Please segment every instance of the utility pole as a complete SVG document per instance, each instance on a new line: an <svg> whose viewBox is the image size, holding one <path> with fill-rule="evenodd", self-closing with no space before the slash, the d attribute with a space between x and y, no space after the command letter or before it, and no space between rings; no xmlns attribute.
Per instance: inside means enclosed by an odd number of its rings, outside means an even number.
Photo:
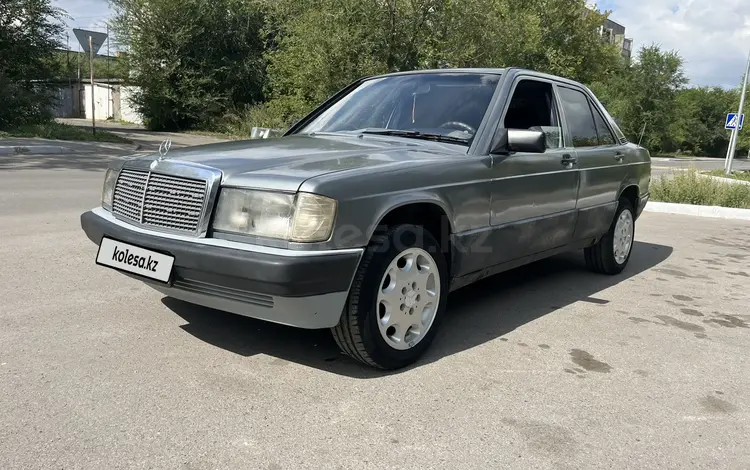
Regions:
<svg viewBox="0 0 750 470"><path fill-rule="evenodd" d="M736 124L732 130L730 141L725 164L725 173L730 176L732 169L732 163L734 156L738 139L739 128L742 121L742 117L748 81L748 75L750 75L750 55L749 53L747 65L744 77L739 109L736 119Z"/></svg>
<svg viewBox="0 0 750 470"><path fill-rule="evenodd" d="M69 54L70 50L69 45L69 33L66 33L66 74L69 81L69 87L71 79L70 75L70 61Z"/></svg>
<svg viewBox="0 0 750 470"><path fill-rule="evenodd" d="M78 113L77 117L82 117L85 109L84 101L81 99L82 95L81 71L81 67L80 63L81 59L81 45L79 42L78 50L76 55L77 63L77 77L76 100Z"/></svg>
<svg viewBox="0 0 750 470"><path fill-rule="evenodd" d="M90 76L91 94L92 116L92 132L95 136L96 132L95 116L94 83L94 56L93 39L90 35L89 38L90 66Z"/></svg>
<svg viewBox="0 0 750 470"><path fill-rule="evenodd" d="M110 63L110 44L109 29L109 25L110 24L106 23L107 39L107 57L106 61L107 75L108 82L107 83L108 96L107 101L107 119L110 115L111 88L111 84Z"/></svg>
<svg viewBox="0 0 750 470"><path fill-rule="evenodd" d="M70 94L70 104L71 114L73 114L74 108L75 98L73 92L72 80L70 66L71 68L69 53L70 53L69 40L69 33L66 33L66 61L65 74L68 81L68 88L67 90ZM67 112L65 108L63 108L64 117L69 117Z"/></svg>

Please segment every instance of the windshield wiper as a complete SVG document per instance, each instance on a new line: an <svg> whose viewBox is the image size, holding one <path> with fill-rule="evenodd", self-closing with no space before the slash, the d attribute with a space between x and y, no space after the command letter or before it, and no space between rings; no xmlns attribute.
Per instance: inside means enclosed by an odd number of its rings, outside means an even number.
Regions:
<svg viewBox="0 0 750 470"><path fill-rule="evenodd" d="M454 143L468 144L468 139L461 138L434 133L427 133L410 130L386 129L364 129L359 131L360 133L378 135L388 135L415 138L443 142Z"/></svg>

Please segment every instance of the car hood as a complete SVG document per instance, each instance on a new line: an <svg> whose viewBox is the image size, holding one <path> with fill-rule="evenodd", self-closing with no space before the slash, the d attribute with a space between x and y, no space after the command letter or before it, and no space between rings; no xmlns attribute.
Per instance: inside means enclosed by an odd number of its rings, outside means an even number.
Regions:
<svg viewBox="0 0 750 470"><path fill-rule="evenodd" d="M223 174L222 185L262 188L295 192L303 182L310 178L328 173L367 167L388 167L432 160L451 152L456 153L456 145L404 139L389 139L376 136L363 136L296 135L275 139L261 139L215 143L170 150L164 160L199 164L220 170ZM137 158L154 160L154 154Z"/></svg>

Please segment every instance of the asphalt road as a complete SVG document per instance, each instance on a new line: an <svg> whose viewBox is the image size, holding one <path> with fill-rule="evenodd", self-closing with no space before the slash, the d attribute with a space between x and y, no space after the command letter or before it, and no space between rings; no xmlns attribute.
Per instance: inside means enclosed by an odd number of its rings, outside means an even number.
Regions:
<svg viewBox="0 0 750 470"><path fill-rule="evenodd" d="M672 159L652 158L652 174L655 178L661 175L668 175L676 171L688 168L692 166L700 170L706 171L720 169L724 169L725 160L720 158L712 159ZM746 159L733 160L732 166L733 170L750 170L750 161Z"/></svg>
<svg viewBox="0 0 750 470"><path fill-rule="evenodd" d="M619 277L588 274L577 255L558 257L484 281L453 294L444 328L426 358L415 367L391 375L371 371L341 356L327 332L310 332L272 325L171 300L136 281L94 264L96 249L79 228L79 213L98 204L105 157L0 157L0 468L4 469L177 469L425 468L436 469L521 468L548 469L667 468L746 469L750 461L750 223L646 213L637 224L637 243L629 268Z"/></svg>

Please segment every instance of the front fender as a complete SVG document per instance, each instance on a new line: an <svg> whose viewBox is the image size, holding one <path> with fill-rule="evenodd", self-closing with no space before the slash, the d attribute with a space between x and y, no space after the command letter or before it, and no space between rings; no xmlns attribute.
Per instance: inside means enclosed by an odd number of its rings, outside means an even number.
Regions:
<svg viewBox="0 0 750 470"><path fill-rule="evenodd" d="M450 231L454 234L455 224L453 217L453 210L449 202L435 193L423 191L405 193L390 195L379 208L373 224L368 228L367 232L368 240L372 237L376 229L381 225L383 221L391 212L412 204L431 204L440 208L450 224Z"/></svg>

